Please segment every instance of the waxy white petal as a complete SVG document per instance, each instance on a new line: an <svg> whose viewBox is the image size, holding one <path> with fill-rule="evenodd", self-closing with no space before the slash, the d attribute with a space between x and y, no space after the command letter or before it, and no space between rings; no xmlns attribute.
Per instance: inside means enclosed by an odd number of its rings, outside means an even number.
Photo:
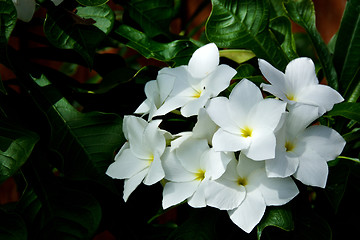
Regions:
<svg viewBox="0 0 360 240"><path fill-rule="evenodd" d="M200 183L197 188L193 195L188 199L188 204L193 207L196 208L206 207L206 205L205 192L204 192L207 187L208 181L206 180L202 180L204 181L197 181L200 182Z"/></svg>
<svg viewBox="0 0 360 240"><path fill-rule="evenodd" d="M247 191L246 198L242 202L239 207L228 211L231 220L238 226L249 234L252 230L260 221L265 212L266 206L265 202L260 191Z"/></svg>
<svg viewBox="0 0 360 240"><path fill-rule="evenodd" d="M170 182L166 183L166 184L163 191L163 199L162 203L163 209L165 209L171 206L178 204L192 196L198 187L200 183L200 181L191 181L189 182Z"/></svg>
<svg viewBox="0 0 360 240"><path fill-rule="evenodd" d="M124 185L123 198L125 202L126 202L131 193L133 192L142 181L146 175L148 171L148 169L144 169L136 174L130 178L129 178L124 181Z"/></svg>
<svg viewBox="0 0 360 240"><path fill-rule="evenodd" d="M165 177L165 173L162 166L161 160L159 156L155 155L153 160L150 165L149 168L148 172L143 182L144 182L145 185L151 185L161 180Z"/></svg>
<svg viewBox="0 0 360 240"><path fill-rule="evenodd" d="M220 127L215 133L212 140L215 151L233 151L233 152L248 148L249 147L251 143L251 139L242 137L239 135L234 134L224 130Z"/></svg>
<svg viewBox="0 0 360 240"><path fill-rule="evenodd" d="M219 64L219 52L217 47L214 43L210 43L208 44L203 46L196 50L193 54L188 64L188 69L191 75L196 78L203 78L205 77L214 71Z"/></svg>
<svg viewBox="0 0 360 240"><path fill-rule="evenodd" d="M206 170L201 168L202 167L200 163L202 156L204 152L209 150L209 147L207 143L206 139L196 139L190 138L179 147L176 151L176 155L178 158L180 162L187 171L191 172L196 173L200 170Z"/></svg>
<svg viewBox="0 0 360 240"><path fill-rule="evenodd" d="M294 175L295 178L299 180L306 185L315 186L325 188L328 174L328 167L326 159L323 158L316 152L310 148L305 148L305 150L299 158L299 165L297 170Z"/></svg>
<svg viewBox="0 0 360 240"><path fill-rule="evenodd" d="M284 73L280 71L274 67L266 61L262 59L258 59L259 67L262 73L267 80L267 81L271 83L271 85L267 84L261 84L261 87L265 88L265 85L269 86L273 85L275 89L279 89L280 92L286 92L285 86L286 86L285 82L285 78ZM279 96L275 94L273 94L276 96Z"/></svg>
<svg viewBox="0 0 360 240"><path fill-rule="evenodd" d="M333 160L341 154L346 143L342 136L334 130L325 126L318 125L314 125L306 129L302 136L302 141L306 142L306 147L312 148L316 152L323 158L327 161Z"/></svg>
<svg viewBox="0 0 360 240"><path fill-rule="evenodd" d="M248 157L256 161L274 158L275 156L276 139L272 129L266 128L258 128L253 130L252 135L252 136L247 138L251 138L251 143L248 148L244 149L242 149L242 152Z"/></svg>
<svg viewBox="0 0 360 240"><path fill-rule="evenodd" d="M111 164L110 165L105 173L109 176L116 179L122 179L129 178L135 175L136 174L149 166L147 162L138 158L134 155L130 149L126 149L122 151L120 157L118 154L116 157L116 161Z"/></svg>
<svg viewBox="0 0 360 240"><path fill-rule="evenodd" d="M167 148L164 153L163 157L163 168L165 172L165 178L170 181L177 182L186 182L195 180L196 176L192 173L186 170L179 161L177 157L176 156L175 151L171 151L171 149Z"/></svg>

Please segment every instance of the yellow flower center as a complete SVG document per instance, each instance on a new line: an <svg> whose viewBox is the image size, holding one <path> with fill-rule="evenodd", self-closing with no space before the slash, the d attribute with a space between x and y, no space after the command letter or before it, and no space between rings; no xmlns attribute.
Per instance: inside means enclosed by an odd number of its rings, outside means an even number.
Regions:
<svg viewBox="0 0 360 240"><path fill-rule="evenodd" d="M245 138L250 137L252 136L252 132L253 130L247 126L245 127L240 129L241 135L241 136Z"/></svg>
<svg viewBox="0 0 360 240"><path fill-rule="evenodd" d="M286 140L285 145L286 152L288 152L292 151L295 147L295 146L292 142L288 141L287 142Z"/></svg>
<svg viewBox="0 0 360 240"><path fill-rule="evenodd" d="M154 157L153 153L152 155L150 155L148 159L148 163L149 165L153 162L154 158Z"/></svg>
<svg viewBox="0 0 360 240"><path fill-rule="evenodd" d="M195 180L202 181L205 177L205 171L201 169L199 169L197 173L195 173L196 178L195 179Z"/></svg>
<svg viewBox="0 0 360 240"><path fill-rule="evenodd" d="M239 177L237 180L237 184L240 186L246 186L247 185L247 181L246 178Z"/></svg>
<svg viewBox="0 0 360 240"><path fill-rule="evenodd" d="M195 94L194 92L193 98L199 98L201 96L202 92L202 90L195 90Z"/></svg>
<svg viewBox="0 0 360 240"><path fill-rule="evenodd" d="M291 101L296 101L294 94L285 94L286 98Z"/></svg>

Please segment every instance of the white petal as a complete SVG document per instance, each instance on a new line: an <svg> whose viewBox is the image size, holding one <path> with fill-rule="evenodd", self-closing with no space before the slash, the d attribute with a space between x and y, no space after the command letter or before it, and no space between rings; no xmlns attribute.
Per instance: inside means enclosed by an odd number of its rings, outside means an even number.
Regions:
<svg viewBox="0 0 360 240"><path fill-rule="evenodd" d="M159 98L161 104L165 101L173 90L176 78L175 76L170 76L166 74L158 74L157 80L158 90L160 92L158 92L160 99Z"/></svg>
<svg viewBox="0 0 360 240"><path fill-rule="evenodd" d="M309 105L304 105L296 104L291 108L286 121L286 126L284 126L286 129L287 136L291 138L295 138L296 137L305 130L307 126L308 126L319 117L318 111L318 107L313 106Z"/></svg>
<svg viewBox="0 0 360 240"><path fill-rule="evenodd" d="M265 60L259 59L258 64L259 62L259 67L262 73L266 79L270 82L273 87L274 91L276 88L278 93L283 93L285 92L285 80L284 73L275 68ZM265 90L264 86L269 84L262 84L261 86L265 91L269 90ZM278 97L282 98L274 93L272 91L271 93Z"/></svg>
<svg viewBox="0 0 360 240"><path fill-rule="evenodd" d="M186 182L178 183L170 182L166 183L166 184L163 191L163 199L162 203L163 209L165 209L171 206L178 204L192 196L198 187L200 183L200 181L192 181L190 182Z"/></svg>
<svg viewBox="0 0 360 240"><path fill-rule="evenodd" d="M187 102L181 109L181 113L184 117L188 117L196 115L198 115L200 109L204 107L205 105L209 100L209 96L204 94L199 97L200 98L195 98Z"/></svg>
<svg viewBox="0 0 360 240"><path fill-rule="evenodd" d="M284 113L286 108L286 104L282 101L274 99L264 99L256 104L251 110L249 114L249 121L251 125L252 126L256 128L256 127L261 126L266 126L267 128L275 130L275 129L278 125L283 113Z"/></svg>
<svg viewBox="0 0 360 240"><path fill-rule="evenodd" d="M308 87L298 94L297 101L300 102L314 105L319 106L319 114L321 115L325 113L326 111L330 111L333 108L334 104L344 101L343 97L335 90L328 86L319 84L320 85L312 85Z"/></svg>
<svg viewBox="0 0 360 240"><path fill-rule="evenodd" d="M196 78L203 78L207 76L209 74L214 71L219 64L219 52L217 47L214 43L210 43L206 45L201 47L194 52L188 64L188 69L192 76Z"/></svg>
<svg viewBox="0 0 360 240"><path fill-rule="evenodd" d="M250 146L251 140L248 138L241 137L240 135L236 135L228 132L220 128L214 135L212 141L215 151L237 151L241 150L246 149Z"/></svg>
<svg viewBox="0 0 360 240"><path fill-rule="evenodd" d="M183 167L179 161L176 156L175 151L171 151L168 147L162 157L163 161L163 168L165 172L165 178L170 181L177 182L186 182L195 180L196 176L192 173L188 171Z"/></svg>
<svg viewBox="0 0 360 240"><path fill-rule="evenodd" d="M247 193L245 198L242 202L239 207L233 210L228 211L230 218L234 223L249 234L252 230L260 221L265 212L266 206L265 202L260 191L251 191Z"/></svg>
<svg viewBox="0 0 360 240"><path fill-rule="evenodd" d="M212 138L215 132L217 131L218 127L211 119L207 112L204 108L200 108L198 116L198 120L193 129L193 137L196 138L205 138L207 139L209 144L212 145Z"/></svg>
<svg viewBox="0 0 360 240"><path fill-rule="evenodd" d="M196 208L206 207L205 190L207 187L208 181L204 180L203 181L199 181L200 183L197 188L193 195L188 199L188 204L193 207Z"/></svg>
<svg viewBox="0 0 360 240"><path fill-rule="evenodd" d="M191 97L189 96L176 95L167 99L161 107L156 111L155 110L154 116L161 116L166 114L174 110L183 106L194 98Z"/></svg>
<svg viewBox="0 0 360 240"><path fill-rule="evenodd" d="M298 188L294 182L290 177L284 178L268 178L264 170L262 169L258 169L252 173L248 180L250 182L258 181L259 183L256 189L261 192L267 206L273 205L277 206L285 204L295 197L299 192Z"/></svg>
<svg viewBox="0 0 360 240"><path fill-rule="evenodd" d="M105 173L109 176L116 179L122 179L129 178L133 176L144 169L148 167L148 163L146 161L139 159L132 153L130 149L126 149L122 151L121 155L120 155L116 157L116 161L111 164L110 165Z"/></svg>
<svg viewBox="0 0 360 240"><path fill-rule="evenodd" d="M234 87L229 97L230 106L230 110L235 113L234 114L234 119L240 119L245 117L243 116L247 116L250 111L253 107L255 105L259 102L263 100L262 94L260 90L255 84L250 81L246 79L243 79Z"/></svg>
<svg viewBox="0 0 360 240"><path fill-rule="evenodd" d="M318 125L314 125L306 129L302 136L302 140L306 143L307 147L310 147L327 161L333 160L340 155L346 143L342 136L334 130L325 126Z"/></svg>
<svg viewBox="0 0 360 240"><path fill-rule="evenodd" d="M285 83L289 86L288 90L293 89L291 90L295 90L298 92L307 87L311 85L316 85L318 84L318 80L316 76L315 67L313 62L310 58L302 57L301 58L297 58L291 61L287 66L285 72Z"/></svg>
<svg viewBox="0 0 360 240"><path fill-rule="evenodd" d="M144 169L136 174L130 178L125 180L124 182L124 186L123 197L124 201L126 202L131 193L133 192L142 181L146 175L148 170L149 169Z"/></svg>
<svg viewBox="0 0 360 240"><path fill-rule="evenodd" d="M246 195L246 190L244 186L238 185L236 181L231 181L221 178L215 181L210 181L205 191L206 201L208 206L214 207L223 210L230 210L235 208L239 206L244 199Z"/></svg>
<svg viewBox="0 0 360 240"><path fill-rule="evenodd" d="M281 177L281 178L290 176L296 172L299 162L299 161L298 157L294 154L290 153L286 153L285 150L276 150L276 155L274 159L267 160L265 161L266 171L268 177Z"/></svg>
<svg viewBox="0 0 360 240"><path fill-rule="evenodd" d="M205 170L206 170L205 174L205 178L207 179L214 180L218 179L225 171L228 164L231 160L231 159L235 158L233 153L218 152L213 149L214 148L211 148L204 152L202 156L201 161L201 165L204 166Z"/></svg>
<svg viewBox="0 0 360 240"><path fill-rule="evenodd" d="M264 168L265 164L265 161L253 161L253 160L248 158L245 154L241 152L239 156L239 160L237 165L236 168L238 175L242 177L243 178L247 178L250 174L258 169L260 169ZM251 182L249 182L247 183L251 185Z"/></svg>
<svg viewBox="0 0 360 240"><path fill-rule="evenodd" d="M262 83L260 86L263 90L273 95L290 104L294 103L288 99L285 94L285 90L283 90L275 86L276 85L264 84Z"/></svg>
<svg viewBox="0 0 360 240"><path fill-rule="evenodd" d="M230 84L231 79L237 74L236 70L227 65L223 64L221 65L220 65L216 68L215 72L213 72L209 80L206 85L206 90L211 92L211 97L214 97L227 88Z"/></svg>
<svg viewBox="0 0 360 240"><path fill-rule="evenodd" d="M157 154L161 156L165 149L166 143L165 137L164 137L163 133L158 127L161 122L161 120L152 120L145 129L143 136L142 147L142 148L146 148L146 144L148 146L153 154ZM131 141L130 144L131 146Z"/></svg>
<svg viewBox="0 0 360 240"><path fill-rule="evenodd" d="M145 94L148 100L152 103L156 105L160 104L160 98L158 85L156 80L151 80L146 83L144 88Z"/></svg>
<svg viewBox="0 0 360 240"><path fill-rule="evenodd" d="M149 113L150 110L152 106L152 104L149 99L145 99L147 100L144 100L134 112L136 114L145 114Z"/></svg>
<svg viewBox="0 0 360 240"><path fill-rule="evenodd" d="M202 156L205 151L209 150L209 147L207 143L206 139L196 139L190 138L180 146L176 151L176 155L178 158L180 162L186 170L191 171L189 172L197 173L201 168L200 161Z"/></svg>
<svg viewBox="0 0 360 240"><path fill-rule="evenodd" d="M243 152L247 157L257 161L262 160L271 159L275 157L275 155L276 139L272 129L264 128L259 128L253 130L251 138L251 142L250 146L246 149L243 150Z"/></svg>
<svg viewBox="0 0 360 240"><path fill-rule="evenodd" d="M241 121L243 119L232 119L232 114L231 112L235 109L231 109L229 105L229 101L227 98L223 97L218 97L211 100L210 100L209 104L206 109L211 119L219 126L225 130L229 132L239 132L239 126L237 122L235 121L237 120Z"/></svg>
<svg viewBox="0 0 360 240"><path fill-rule="evenodd" d="M326 160L310 148L307 147L301 156L299 156L299 165L297 170L294 176L296 178L306 185L315 186L325 188L328 174L328 166Z"/></svg>
<svg viewBox="0 0 360 240"><path fill-rule="evenodd" d="M160 157L155 155L153 160L150 166L147 174L144 180L144 184L149 185L151 185L159 181L165 177L165 175L164 170L162 166Z"/></svg>

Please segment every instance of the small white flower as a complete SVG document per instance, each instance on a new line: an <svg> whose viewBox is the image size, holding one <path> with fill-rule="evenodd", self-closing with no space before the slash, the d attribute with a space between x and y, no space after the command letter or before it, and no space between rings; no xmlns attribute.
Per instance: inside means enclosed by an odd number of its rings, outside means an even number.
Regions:
<svg viewBox="0 0 360 240"><path fill-rule="evenodd" d="M209 146L206 139L197 139L189 138L180 145L181 146L173 151L168 148L164 155L163 165L165 172L165 179L170 180L166 184L163 191L163 207L164 209L177 204L185 200L188 200L188 204L193 207L205 207L206 205L205 192L208 182L219 178L225 171L227 165L233 156L233 154L226 154L222 152L216 152L211 148Z"/></svg>
<svg viewBox="0 0 360 240"><path fill-rule="evenodd" d="M254 160L263 160L275 157L275 150L276 140L274 132L278 126L282 115L285 111L286 103L275 99L263 99L260 89L253 83L246 79L244 79L235 86L230 95L229 99L225 97L219 97L212 99L206 109L211 119L220 127L214 135L212 142L213 146L216 151L241 151L248 157Z"/></svg>
<svg viewBox="0 0 360 240"><path fill-rule="evenodd" d="M335 90L328 86L319 84L319 82L316 76L314 63L310 58L302 57L293 60L286 66L285 74L275 68L267 62L265 60L259 59L259 66L262 73L271 84L262 84L261 86L263 90L268 92L292 105L296 103L308 104L311 105L318 106L319 116L332 109L334 104L341 102L344 100L340 94Z"/></svg>
<svg viewBox="0 0 360 240"><path fill-rule="evenodd" d="M318 116L318 108L310 105L297 105L288 114L284 125L279 131L277 135L277 139L276 158L266 161L266 169L269 177L286 177L294 174L294 177L307 185L322 187L324 188L326 184L328 173L327 161L335 159L342 151L345 145L345 140L334 130L325 126L315 125L308 127Z"/></svg>
<svg viewBox="0 0 360 240"><path fill-rule="evenodd" d="M164 68L160 70L156 81L164 80L163 83L147 83L154 86L152 91L147 92L147 98L140 108L136 110L136 113L152 113L151 117L163 115L176 109L181 107L181 114L186 117L197 115L200 108L204 107L210 98L216 96L222 91L228 87L232 78L236 74L236 70L227 65L223 64L219 65L219 53L218 49L214 43L210 43L196 50L192 56L188 64L174 68ZM169 83L164 83L165 79L169 79ZM156 109L152 108L156 105Z"/></svg>
<svg viewBox="0 0 360 240"><path fill-rule="evenodd" d="M115 157L115 162L108 167L106 174L115 179L125 179L123 197L125 202L130 195L142 181L147 185L151 185L161 180L165 175L161 162L161 158L165 150L166 144L165 134L168 134L164 131L159 129L158 126L161 122L160 120L153 121L149 123L144 120L144 119L132 116L125 116L123 121L123 130L125 137L128 141L122 147Z"/></svg>
<svg viewBox="0 0 360 240"><path fill-rule="evenodd" d="M231 220L244 231L248 233L259 223L265 212L266 206L277 206L285 204L295 197L299 192L296 185L290 177L286 178L268 178L265 171L264 161L254 161L247 158L244 154L240 154L239 161L233 159L228 165L225 173L218 179L209 183L205 191L205 195L208 205L223 210L227 210Z"/></svg>

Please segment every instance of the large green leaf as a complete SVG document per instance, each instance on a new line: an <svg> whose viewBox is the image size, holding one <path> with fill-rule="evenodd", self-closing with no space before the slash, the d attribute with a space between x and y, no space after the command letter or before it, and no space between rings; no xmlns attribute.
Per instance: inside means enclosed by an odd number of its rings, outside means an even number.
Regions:
<svg viewBox="0 0 360 240"><path fill-rule="evenodd" d="M170 23L174 15L174 0L157 0L153 1L143 0L132 0L126 2L125 8L128 12L131 18L140 25L147 36L151 38L160 34L168 35Z"/></svg>
<svg viewBox="0 0 360 240"><path fill-rule="evenodd" d="M26 225L22 218L18 214L5 211L5 210L0 209L0 239L9 240L27 240L27 230Z"/></svg>
<svg viewBox="0 0 360 240"><path fill-rule="evenodd" d="M86 193L66 188L60 184L46 182L44 188L39 193L29 186L24 193L18 205L18 209L29 227L29 235L34 239L63 239L76 240L91 239L98 227L102 216L101 207L95 198Z"/></svg>
<svg viewBox="0 0 360 240"><path fill-rule="evenodd" d="M338 89L338 85L337 74L335 70L329 50L320 35L316 28L315 21L315 11L313 2L310 0L288 0L284 2L284 3L289 15L292 20L304 28L308 34L316 50L326 78L329 85L330 86L335 89Z"/></svg>
<svg viewBox="0 0 360 240"><path fill-rule="evenodd" d="M153 58L161 61L170 62L174 62L178 65L187 64L192 54L198 47L192 42L188 40L177 40L167 43L161 43L153 40L149 38L146 34L131 27L123 24L118 27L115 31L115 33L124 38L127 39L126 45L134 49L147 58Z"/></svg>
<svg viewBox="0 0 360 240"><path fill-rule="evenodd" d="M251 0L237 1L225 0L212 0L213 9L206 25L206 32L208 39L212 42L216 43L218 47L225 48L244 48L252 50L256 55L258 57L267 60L280 70L284 70L289 60L285 53L282 50L279 44L271 33L268 28L269 22L269 2L266 0L259 0L255 1Z"/></svg>
<svg viewBox="0 0 360 240"><path fill-rule="evenodd" d="M14 4L12 0L0 0L0 30L1 28L0 35L0 44L3 45L7 43L10 36L15 26L17 19L17 13Z"/></svg>
<svg viewBox="0 0 360 240"><path fill-rule="evenodd" d="M30 155L35 145L38 140L38 136L32 132L25 129L19 128L8 123L2 121L0 124L0 182L2 182L13 175L14 173L18 171L20 167L24 164Z"/></svg>
<svg viewBox="0 0 360 240"><path fill-rule="evenodd" d="M76 0L76 1L85 6L98 6L104 4L110 0Z"/></svg>
<svg viewBox="0 0 360 240"><path fill-rule="evenodd" d="M339 31L337 35L333 60L339 77L340 91L348 101L353 94L356 89L360 87L359 84L359 73L360 67L360 0L351 0L347 2L345 11L344 12ZM357 96L352 98L355 103L360 94L355 92Z"/></svg>
<svg viewBox="0 0 360 240"><path fill-rule="evenodd" d="M43 75L40 79L35 79L35 81L41 89L36 90L37 94L36 102L45 113L51 125L51 138L48 146L58 152L63 157L63 170L65 175L73 178L95 180L105 185L111 189L112 185L109 177L105 175L106 169L113 160L115 150L121 147L124 142L124 137L122 131L122 119L117 115L98 112L80 113L57 91Z"/></svg>
<svg viewBox="0 0 360 240"><path fill-rule="evenodd" d="M100 6L78 7L78 15L60 8L56 8L48 12L44 25L44 32L49 41L56 47L64 49L72 49L78 52L86 60L89 65L92 65L93 61L93 57L97 46L101 43L106 36L111 30L114 23L114 15L112 9L106 4Z"/></svg>
<svg viewBox="0 0 360 240"><path fill-rule="evenodd" d="M336 104L331 111L328 112L327 115L332 116L341 116L355 121L360 122L360 103L356 103L344 102L342 103Z"/></svg>
<svg viewBox="0 0 360 240"><path fill-rule="evenodd" d="M265 214L260 222L257 227L257 235L258 239L260 239L264 229L269 226L272 226L277 227L286 231L290 231L294 229L294 223L292 217L291 209L289 207L285 206L282 206L278 207L268 207Z"/></svg>

